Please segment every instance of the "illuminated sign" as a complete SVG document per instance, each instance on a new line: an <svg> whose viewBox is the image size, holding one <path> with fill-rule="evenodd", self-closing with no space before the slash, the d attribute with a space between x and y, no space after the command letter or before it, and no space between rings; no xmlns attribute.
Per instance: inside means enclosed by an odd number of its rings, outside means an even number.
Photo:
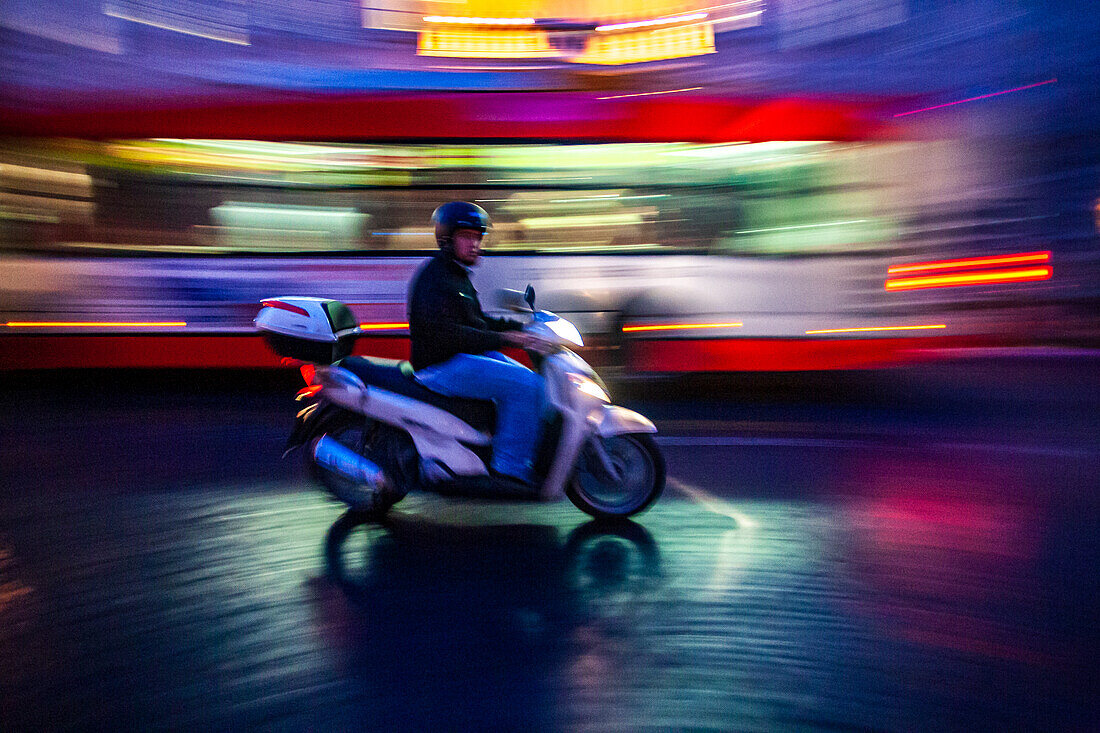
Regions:
<svg viewBox="0 0 1100 733"><path fill-rule="evenodd" d="M552 47L545 31L537 30L487 30L472 28L435 28L418 33L417 55L426 56L476 58L544 58L561 56L560 52Z"/></svg>
<svg viewBox="0 0 1100 733"><path fill-rule="evenodd" d="M691 25L635 31L613 34L601 34L590 37L582 54L570 60L576 63L607 65L615 65L646 62L715 53L713 26L709 23L699 23Z"/></svg>

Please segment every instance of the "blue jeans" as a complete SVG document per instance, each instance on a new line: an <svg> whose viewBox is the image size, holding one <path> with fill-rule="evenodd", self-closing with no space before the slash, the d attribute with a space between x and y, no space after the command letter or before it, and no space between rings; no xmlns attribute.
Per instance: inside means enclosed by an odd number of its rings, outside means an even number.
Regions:
<svg viewBox="0 0 1100 733"><path fill-rule="evenodd" d="M544 399L543 378L516 361L498 352L488 352L482 355L458 354L445 362L425 368L416 373L417 380L428 389L448 396L492 400L497 408L497 427L493 440L492 467L496 472L529 482L533 480L533 457L538 437Z"/></svg>

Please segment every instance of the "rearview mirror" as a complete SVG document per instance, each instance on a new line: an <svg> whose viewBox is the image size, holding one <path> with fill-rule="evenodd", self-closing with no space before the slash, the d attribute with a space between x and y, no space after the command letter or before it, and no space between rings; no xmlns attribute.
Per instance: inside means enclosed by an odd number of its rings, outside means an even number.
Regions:
<svg viewBox="0 0 1100 733"><path fill-rule="evenodd" d="M523 297L526 302L532 311L534 311L535 292L532 285L528 284L524 293Z"/></svg>
<svg viewBox="0 0 1100 733"><path fill-rule="evenodd" d="M525 293L510 289L501 289L497 291L497 301L500 307L515 312L527 312L530 306L526 300Z"/></svg>

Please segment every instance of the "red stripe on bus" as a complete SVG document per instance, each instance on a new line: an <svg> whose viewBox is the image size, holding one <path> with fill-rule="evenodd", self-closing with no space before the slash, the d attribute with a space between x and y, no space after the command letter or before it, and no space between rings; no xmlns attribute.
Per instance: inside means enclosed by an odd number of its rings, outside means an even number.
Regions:
<svg viewBox="0 0 1100 733"><path fill-rule="evenodd" d="M271 350L259 335L160 335L138 334L70 335L27 335L0 336L0 370L76 368L287 368L280 357ZM377 337L357 340L355 353L388 358L408 359L409 355L409 339Z"/></svg>
<svg viewBox="0 0 1100 733"><path fill-rule="evenodd" d="M642 339L629 343L623 356L631 373L663 373L745 371L798 371L871 368L914 361L917 351L993 345L988 337L939 337L820 339ZM295 368L271 351L259 335L106 334L102 335L21 334L0 336L0 371L69 368ZM409 338L378 336L357 339L354 353L393 359L409 359ZM524 353L510 348L507 353L526 362ZM604 351L587 354L597 364Z"/></svg>
<svg viewBox="0 0 1100 733"><path fill-rule="evenodd" d="M985 338L956 337L937 337L820 339L760 339L742 338L720 339L640 340L630 344L627 359L631 371L637 373L726 372L747 371L810 371L873 368L907 363L919 359L918 350L987 345Z"/></svg>

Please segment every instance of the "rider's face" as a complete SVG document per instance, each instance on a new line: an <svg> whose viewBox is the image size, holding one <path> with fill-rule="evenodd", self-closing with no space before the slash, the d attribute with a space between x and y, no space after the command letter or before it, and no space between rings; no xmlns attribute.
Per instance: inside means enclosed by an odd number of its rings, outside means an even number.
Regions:
<svg viewBox="0 0 1100 733"><path fill-rule="evenodd" d="M452 236L454 256L460 262L468 266L476 265L480 257L480 245L483 235L477 231L468 229L457 229Z"/></svg>

